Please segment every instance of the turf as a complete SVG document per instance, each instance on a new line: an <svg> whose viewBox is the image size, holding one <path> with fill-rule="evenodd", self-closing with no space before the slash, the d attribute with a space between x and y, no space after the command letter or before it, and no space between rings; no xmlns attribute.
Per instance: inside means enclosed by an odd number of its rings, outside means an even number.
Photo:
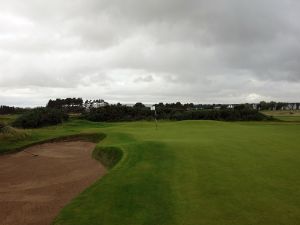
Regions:
<svg viewBox="0 0 300 225"><path fill-rule="evenodd" d="M87 139L91 141L94 141L98 139L103 139L103 133L100 132L99 128L103 128L109 126L114 126L109 124L99 123L94 123L81 120L71 120L70 122L55 126L48 127L39 129L26 129L26 137L22 139L22 138L13 136L5 139L6 140L1 139L0 144L0 155L3 154L17 151L21 150L25 147L33 145L37 143L41 143L54 140L66 139L70 138L83 137L83 139Z"/></svg>
<svg viewBox="0 0 300 225"><path fill-rule="evenodd" d="M160 122L157 131L154 124L150 122L119 123L111 124L93 123L75 120L60 126L40 129L32 132L32 138L38 136L43 138L79 132L97 132L107 134L106 138L98 144L98 148L123 150L122 160L114 166L107 175L82 193L63 209L54 222L55 225L143 225L254 225L274 225L299 224L300 218L300 126L296 123L284 123L280 122L264 123L259 122L231 123L211 121Z"/></svg>
<svg viewBox="0 0 300 225"><path fill-rule="evenodd" d="M283 110L284 111L262 111L265 115L272 116L276 119L287 122L300 122L300 110L287 111Z"/></svg>
<svg viewBox="0 0 300 225"><path fill-rule="evenodd" d="M18 116L17 114L10 114L8 115L0 115L0 122L4 122L9 124L10 123L14 121Z"/></svg>

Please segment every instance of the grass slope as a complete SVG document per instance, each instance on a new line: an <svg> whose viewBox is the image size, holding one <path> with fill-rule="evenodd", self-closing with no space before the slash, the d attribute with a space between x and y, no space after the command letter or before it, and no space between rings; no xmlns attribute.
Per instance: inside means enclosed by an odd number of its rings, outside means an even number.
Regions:
<svg viewBox="0 0 300 225"><path fill-rule="evenodd" d="M43 139L55 136L85 132L104 133L108 136L97 145L97 149L117 149L123 151L123 156L120 162L103 178L82 193L63 209L54 222L55 225L160 225L274 225L299 224L300 218L300 125L291 123L261 123L257 122L233 123L210 121L160 122L157 131L153 123L145 122L105 124L80 121L73 121L60 126L40 129L32 132L31 139ZM20 144L9 143L4 144L0 143L0 150L9 145L15 146ZM21 144L28 143L27 138Z"/></svg>
<svg viewBox="0 0 300 225"><path fill-rule="evenodd" d="M71 136L73 139L79 136L91 141L95 141L103 138L94 134L104 135L100 132L99 128L107 127L112 125L101 123L95 123L79 120L72 120L71 122L65 123L61 125L53 126L48 127L39 129L26 129L26 135L23 139L18 136L12 136L0 141L0 155L3 154L17 151L29 146L33 145L37 143L41 143L50 141L54 140L67 139Z"/></svg>
<svg viewBox="0 0 300 225"><path fill-rule="evenodd" d="M282 121L289 122L300 122L300 110L287 111L283 110L284 111L262 111L262 113L269 116L273 116L273 117Z"/></svg>
<svg viewBox="0 0 300 225"><path fill-rule="evenodd" d="M9 124L13 122L19 115L15 114L10 115L12 114L8 115L0 115L0 122L4 122Z"/></svg>

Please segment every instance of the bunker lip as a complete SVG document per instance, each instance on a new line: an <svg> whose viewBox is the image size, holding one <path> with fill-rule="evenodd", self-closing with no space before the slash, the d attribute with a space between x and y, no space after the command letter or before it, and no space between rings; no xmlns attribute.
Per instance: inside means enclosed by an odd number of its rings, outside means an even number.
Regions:
<svg viewBox="0 0 300 225"><path fill-rule="evenodd" d="M52 138L48 138L44 140L36 141L31 142L33 143L26 144L22 146L16 148L3 150L0 153L0 158L1 156L1 155L12 154L17 153L15 152L23 151L23 150L36 145L39 145L47 143L59 142L68 141L66 142L75 141L86 141L94 143L97 143L102 140L106 137L106 134L102 133L81 133L77 134L65 135Z"/></svg>
<svg viewBox="0 0 300 225"><path fill-rule="evenodd" d="M106 173L106 168L91 157L96 144L85 141L69 141L46 143L37 145L27 148L23 151L13 154L4 155L0 156L0 218L1 224L10 225L17 225L21 224L34 225L44 225L51 224L55 217L63 207L86 188Z"/></svg>

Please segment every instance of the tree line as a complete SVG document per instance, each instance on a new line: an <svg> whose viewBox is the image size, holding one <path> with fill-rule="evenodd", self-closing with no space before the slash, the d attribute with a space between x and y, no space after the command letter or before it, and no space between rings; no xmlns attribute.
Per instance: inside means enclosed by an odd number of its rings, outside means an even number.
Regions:
<svg viewBox="0 0 300 225"><path fill-rule="evenodd" d="M150 109L149 107L144 107L146 106L141 103L137 103L132 107L124 105L123 105L119 103L118 104L110 105L106 105L102 107L96 108L92 108L89 110L84 112L82 116L82 118L93 121L126 121L145 120L149 120L153 118L153 113Z"/></svg>
<svg viewBox="0 0 300 225"><path fill-rule="evenodd" d="M0 113L1 115L8 114L20 114L25 112L31 109L27 108L13 107L9 106L1 105L0 108Z"/></svg>
<svg viewBox="0 0 300 225"><path fill-rule="evenodd" d="M197 110L191 106L193 104L182 104L179 102L175 103L167 104L160 103L155 105L156 113L155 113L148 107L141 103L137 103L132 107L120 104L110 105L98 108L94 108L88 111L84 112L82 117L88 120L95 121L112 121L124 121L147 120L151 120L155 117L160 120L212 120L235 121L253 121L272 120L272 117L267 116L261 113L257 110L252 109L244 107L240 107L235 109L218 109L220 110L212 109Z"/></svg>
<svg viewBox="0 0 300 225"><path fill-rule="evenodd" d="M84 110L83 105L83 99L81 98L68 98L62 99L58 98L54 100L50 99L47 104L46 106L47 108L51 108L63 110L68 113L80 113Z"/></svg>
<svg viewBox="0 0 300 225"><path fill-rule="evenodd" d="M45 108L42 107L33 109L4 106L0 106L0 114L13 114L18 113L22 114L14 123L15 127L32 128L46 126L60 123L68 119L68 113L81 113L81 118L93 121L125 121L148 120L153 120L154 116L159 120L212 120L235 121L251 121L272 120L273 118L260 113L260 110L265 110L300 109L300 103L287 103L265 102L261 102L257 104L236 104L232 105L224 104L200 104L196 105L192 103L183 104L179 102L173 103L161 103L155 104L156 113L142 103L139 102L132 106L120 104L109 104L102 99L83 101L83 98L71 98L61 99L59 98L54 100L50 99Z"/></svg>
<svg viewBox="0 0 300 225"><path fill-rule="evenodd" d="M51 108L39 107L26 112L17 118L12 124L14 127L25 128L37 128L50 125L55 125L63 122L64 121L68 120L69 117L68 114L63 111L63 110Z"/></svg>

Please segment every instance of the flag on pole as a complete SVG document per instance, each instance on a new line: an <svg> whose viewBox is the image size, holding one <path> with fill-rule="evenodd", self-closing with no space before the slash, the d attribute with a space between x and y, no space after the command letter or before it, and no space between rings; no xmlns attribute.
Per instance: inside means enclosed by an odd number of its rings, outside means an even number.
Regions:
<svg viewBox="0 0 300 225"><path fill-rule="evenodd" d="M151 107L151 111L154 111L154 117L155 121L156 129L158 128L157 121L157 117L156 119L157 115L155 105L154 105L152 106Z"/></svg>

